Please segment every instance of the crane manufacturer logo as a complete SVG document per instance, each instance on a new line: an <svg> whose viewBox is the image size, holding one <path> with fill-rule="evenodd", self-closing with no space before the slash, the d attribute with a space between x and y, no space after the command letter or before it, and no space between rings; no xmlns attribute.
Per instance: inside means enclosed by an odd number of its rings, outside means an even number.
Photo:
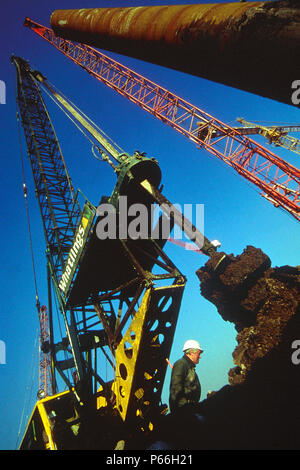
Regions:
<svg viewBox="0 0 300 470"><path fill-rule="evenodd" d="M0 364L6 364L6 346L4 342L5 341L0 340Z"/></svg>
<svg viewBox="0 0 300 470"><path fill-rule="evenodd" d="M59 287L65 296L67 295L77 267L87 236L93 220L92 213L89 207L86 205L83 210L83 214L79 225L74 237L73 243L68 255L67 261L65 265L61 279L59 283Z"/></svg>
<svg viewBox="0 0 300 470"><path fill-rule="evenodd" d="M291 88L296 91L294 91L291 96L291 100L294 105L299 105L300 103L300 80L294 80L291 85Z"/></svg>
<svg viewBox="0 0 300 470"><path fill-rule="evenodd" d="M0 104L6 104L6 86L4 81L2 80L0 80Z"/></svg>

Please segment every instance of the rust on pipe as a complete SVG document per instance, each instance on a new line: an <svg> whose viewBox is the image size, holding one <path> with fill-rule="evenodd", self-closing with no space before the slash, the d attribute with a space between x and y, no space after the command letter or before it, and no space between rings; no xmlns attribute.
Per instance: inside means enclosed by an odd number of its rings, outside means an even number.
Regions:
<svg viewBox="0 0 300 470"><path fill-rule="evenodd" d="M282 0L278 1L266 1L206 4L103 8L71 10L55 10L51 16L51 25L56 35L65 38L140 59L191 74L279 101L291 104L292 82L300 78L299 58L300 54L300 6L298 0Z"/></svg>

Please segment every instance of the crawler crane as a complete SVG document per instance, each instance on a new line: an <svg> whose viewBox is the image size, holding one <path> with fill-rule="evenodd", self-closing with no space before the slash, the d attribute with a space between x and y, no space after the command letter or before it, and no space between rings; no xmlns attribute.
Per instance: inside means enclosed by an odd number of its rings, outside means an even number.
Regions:
<svg viewBox="0 0 300 470"><path fill-rule="evenodd" d="M168 234L177 223L204 254L210 256L216 253L217 244L204 237L160 192L161 173L157 161L137 152L133 155L121 153L96 129L59 93L51 86L40 72L31 70L28 62L13 55L12 61L16 68L18 89L17 98L44 229L49 292L49 297L57 300L66 335L58 340L52 336L47 349L50 354L56 390L60 379L67 390L41 399L37 402L21 444L20 449L114 449L120 442L144 448L157 420L166 409L161 403L161 392L186 279L162 250L168 236L130 238L125 236L114 238L99 238L97 228L104 216L102 212L79 192L75 193L42 93L45 89L89 134L102 159L109 164L117 176L116 185L110 197L104 196L101 201L114 207L119 234L123 230L120 205L121 197L126 195L128 206L142 202L150 210L150 204L157 203L164 209L158 222L158 231L165 220L169 222ZM103 374L107 361L111 366L111 378L105 381ZM55 331L50 301L51 330ZM80 204L80 193L84 201Z"/></svg>

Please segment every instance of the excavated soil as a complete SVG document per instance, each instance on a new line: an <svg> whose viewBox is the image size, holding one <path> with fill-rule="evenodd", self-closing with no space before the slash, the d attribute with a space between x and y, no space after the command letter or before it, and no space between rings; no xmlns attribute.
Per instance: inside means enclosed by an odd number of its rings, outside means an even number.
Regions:
<svg viewBox="0 0 300 470"><path fill-rule="evenodd" d="M209 260L204 267L196 271L200 281L201 294L216 306L219 313L224 320L232 322L237 330L237 345L233 353L235 367L230 370L228 374L230 384L203 401L203 413L207 415L210 428L209 445L217 448L278 449L298 449L300 445L300 367L297 363L297 352L294 348L300 338L300 267L285 266L272 268L270 258L260 250L248 245L240 256L226 256L224 261L214 270L221 253Z"/></svg>
<svg viewBox="0 0 300 470"><path fill-rule="evenodd" d="M285 266L272 268L270 258L258 248L247 246L242 255L236 256L218 253L207 262L204 267L196 271L200 281L201 295L214 304L223 319L234 324L237 332L237 345L233 353L235 367L228 371L229 384L211 394L201 402L197 410L186 410L185 416L177 417L170 415L165 421L160 438L169 441L171 448L198 449L275 450L291 450L300 449L300 267ZM195 411L202 415L202 420L195 419Z"/></svg>
<svg viewBox="0 0 300 470"><path fill-rule="evenodd" d="M298 313L300 301L300 267L293 267L287 266L272 268L270 259L261 250L248 245L243 253L236 257L232 255L226 257L215 271L214 267L216 261L222 254L216 254L216 259L212 258L206 264L204 268L198 270L197 274L200 280L200 288L202 296L214 303L223 319L233 323L238 333L236 338L238 344L233 353L233 357L236 367L229 371L229 381L231 385L242 383L245 379L257 360L263 358L285 339L285 328L293 316Z"/></svg>

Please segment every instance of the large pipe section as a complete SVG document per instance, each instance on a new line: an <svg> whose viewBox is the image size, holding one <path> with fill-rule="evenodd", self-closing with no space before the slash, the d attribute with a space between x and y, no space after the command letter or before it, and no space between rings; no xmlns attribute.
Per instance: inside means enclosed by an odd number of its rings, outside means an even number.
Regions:
<svg viewBox="0 0 300 470"><path fill-rule="evenodd" d="M51 16L51 25L56 35L72 40L165 66L286 103L292 104L292 83L300 78L299 62L300 52L300 5L298 0L242 2L230 3L108 8L70 10L55 10Z"/></svg>

